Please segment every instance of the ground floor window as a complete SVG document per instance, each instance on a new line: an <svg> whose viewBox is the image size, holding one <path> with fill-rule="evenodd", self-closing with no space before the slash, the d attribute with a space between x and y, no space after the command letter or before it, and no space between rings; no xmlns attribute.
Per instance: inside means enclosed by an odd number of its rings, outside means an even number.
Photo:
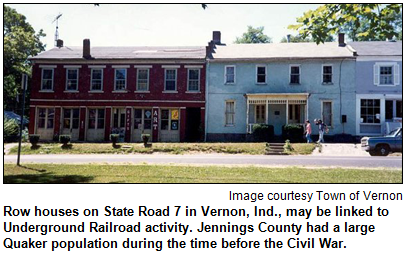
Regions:
<svg viewBox="0 0 406 255"><path fill-rule="evenodd" d="M364 123L380 123L380 99L361 99L361 122Z"/></svg>
<svg viewBox="0 0 406 255"><path fill-rule="evenodd" d="M63 116L63 128L66 129L78 129L79 127L79 109L64 109Z"/></svg>
<svg viewBox="0 0 406 255"><path fill-rule="evenodd" d="M178 130L179 128L179 110L175 109L164 109L162 110L161 111L161 122L160 129L163 130Z"/></svg>
<svg viewBox="0 0 406 255"><path fill-rule="evenodd" d="M289 104L288 107L288 111L289 123L300 123L301 121L301 105L295 104Z"/></svg>
<svg viewBox="0 0 406 255"><path fill-rule="evenodd" d="M88 128L91 129L104 129L105 117L105 110L103 109L89 109L89 117Z"/></svg>
<svg viewBox="0 0 406 255"><path fill-rule="evenodd" d="M256 123L265 123L265 105L256 105Z"/></svg>
<svg viewBox="0 0 406 255"><path fill-rule="evenodd" d="M152 113L152 109L134 109L134 129L151 129Z"/></svg>
<svg viewBox="0 0 406 255"><path fill-rule="evenodd" d="M396 117L399 118L403 118L403 105L402 100L398 100L397 102L396 100Z"/></svg>
<svg viewBox="0 0 406 255"><path fill-rule="evenodd" d="M53 129L54 125L54 108L38 108L38 128L51 129Z"/></svg>
<svg viewBox="0 0 406 255"><path fill-rule="evenodd" d="M332 102L330 101L323 101L322 104L322 120L326 126L332 126L332 115L333 117L332 110Z"/></svg>
<svg viewBox="0 0 406 255"><path fill-rule="evenodd" d="M226 104L225 119L226 121L225 125L228 126L234 126L235 124L235 102L233 101L227 101Z"/></svg>

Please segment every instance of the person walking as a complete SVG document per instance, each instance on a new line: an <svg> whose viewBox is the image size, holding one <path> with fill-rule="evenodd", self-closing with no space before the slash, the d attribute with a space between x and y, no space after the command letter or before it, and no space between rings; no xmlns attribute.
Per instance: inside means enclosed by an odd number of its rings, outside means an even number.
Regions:
<svg viewBox="0 0 406 255"><path fill-rule="evenodd" d="M324 135L325 127L326 127L322 120L320 119L314 119L315 123L318 127L319 135L319 140L316 142L320 143L324 143Z"/></svg>
<svg viewBox="0 0 406 255"><path fill-rule="evenodd" d="M305 137L306 135L307 143L311 143L312 141L311 136L312 130L311 128L311 124L309 120L306 120Z"/></svg>

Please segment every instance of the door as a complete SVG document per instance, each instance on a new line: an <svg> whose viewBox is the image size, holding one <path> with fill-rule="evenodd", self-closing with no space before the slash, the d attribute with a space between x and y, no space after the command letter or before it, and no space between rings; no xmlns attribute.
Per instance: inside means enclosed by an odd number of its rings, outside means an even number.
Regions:
<svg viewBox="0 0 406 255"><path fill-rule="evenodd" d="M200 141L202 131L201 128L201 112L200 108L186 108L186 125L185 140L188 142L195 142Z"/></svg>
<svg viewBox="0 0 406 255"><path fill-rule="evenodd" d="M89 141L95 142L104 141L105 127L105 109L90 109L88 110L88 114L87 133L86 140Z"/></svg>
<svg viewBox="0 0 406 255"><path fill-rule="evenodd" d="M119 134L119 142L124 142L125 134L125 127L126 113L125 108L114 108L113 111L113 128L111 134Z"/></svg>
<svg viewBox="0 0 406 255"><path fill-rule="evenodd" d="M62 133L62 134L66 135L70 135L72 141L77 141L79 138L79 109L70 109L64 108L63 111Z"/></svg>
<svg viewBox="0 0 406 255"><path fill-rule="evenodd" d="M179 115L179 110L177 109L161 109L160 114L160 126L159 141L164 142L180 142L179 127L180 120Z"/></svg>
<svg viewBox="0 0 406 255"><path fill-rule="evenodd" d="M141 135L142 134L149 134L151 135L150 140L152 140L152 109L148 108L146 109L134 109L134 123L133 128L134 128L133 132L132 141L135 142L142 142Z"/></svg>
<svg viewBox="0 0 406 255"><path fill-rule="evenodd" d="M54 112L55 114L54 108L38 108L37 119L37 126L36 133L40 135L40 139L43 140L51 140L53 139L54 129Z"/></svg>

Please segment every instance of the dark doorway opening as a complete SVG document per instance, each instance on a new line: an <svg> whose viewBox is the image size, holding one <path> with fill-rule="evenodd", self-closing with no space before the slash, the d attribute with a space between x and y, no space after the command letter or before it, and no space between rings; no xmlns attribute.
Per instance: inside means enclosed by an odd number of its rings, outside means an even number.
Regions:
<svg viewBox="0 0 406 255"><path fill-rule="evenodd" d="M200 141L201 131L200 132L201 120L201 112L200 108L186 108L186 124L185 141L188 142L196 142Z"/></svg>

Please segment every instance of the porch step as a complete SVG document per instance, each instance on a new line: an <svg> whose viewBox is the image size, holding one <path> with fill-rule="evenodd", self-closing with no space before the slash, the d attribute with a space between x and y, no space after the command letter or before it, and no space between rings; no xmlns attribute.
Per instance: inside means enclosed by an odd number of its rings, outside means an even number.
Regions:
<svg viewBox="0 0 406 255"><path fill-rule="evenodd" d="M287 155L284 151L284 147L283 149L284 144L282 143L267 143L266 146L265 151L265 155Z"/></svg>
<svg viewBox="0 0 406 255"><path fill-rule="evenodd" d="M288 155L284 152L266 152L265 155Z"/></svg>

